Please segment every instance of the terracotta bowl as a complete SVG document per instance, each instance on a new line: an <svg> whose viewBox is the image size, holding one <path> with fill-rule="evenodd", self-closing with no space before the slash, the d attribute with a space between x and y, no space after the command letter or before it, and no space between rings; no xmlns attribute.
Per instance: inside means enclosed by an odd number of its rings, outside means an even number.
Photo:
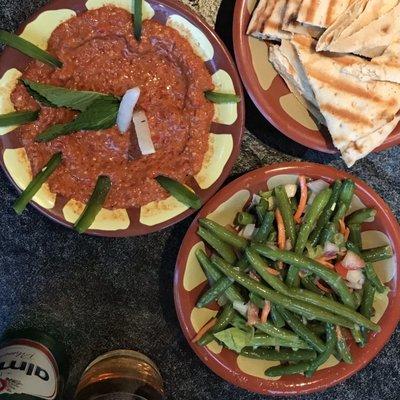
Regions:
<svg viewBox="0 0 400 400"><path fill-rule="evenodd" d="M222 91L235 93L243 97L243 93L239 77L234 64L226 48L215 32L199 17L179 2L168 0L157 1L150 0L144 3L144 18L152 18L164 24L168 24L176 29L189 40L196 53L200 55L213 78L216 88ZM238 104L215 105L216 111L210 131L210 147L199 175L192 179L190 184L204 203L217 191L228 175L238 155L244 124L244 101ZM103 209L88 232L94 235L118 237L140 235L158 231L182 220L194 212L172 198L163 201L154 202L140 208L124 209L112 211ZM91 8L97 8L102 5L113 4L131 11L132 0L53 0L37 12L17 32L38 45L46 46L49 36L60 23ZM0 128L0 144L1 154L0 161L7 175L18 189L24 189L32 178L31 168L24 149L15 130L8 131ZM44 186L31 204L44 214L62 225L71 227L85 206L72 200L53 195ZM0 58L0 114L11 112L9 95L17 80L19 71L23 72L30 60L19 52L7 47Z"/></svg>
<svg viewBox="0 0 400 400"><path fill-rule="evenodd" d="M337 153L338 151L333 144L327 129L320 130L305 108L288 89L284 81L277 73L269 61L267 44L246 34L251 15L257 0L236 0L233 25L233 42L237 65L243 82L251 98L259 110L268 121L285 135L297 142L309 148L328 153ZM378 151L392 147L400 143L400 124L383 143L374 151Z"/></svg>
<svg viewBox="0 0 400 400"><path fill-rule="evenodd" d="M273 165L258 169L239 178L225 187L214 196L198 214L189 229L183 241L177 260L174 285L175 304L182 330L190 345L201 360L213 371L222 378L231 383L253 392L271 395L298 395L323 390L345 380L367 365L378 353L389 339L400 318L400 310L398 306L400 299L399 285L400 267L397 262L400 252L400 230L396 219L386 204L372 189L359 179L346 173L327 166L309 163L294 162ZM270 189L278 184L295 182L300 174L316 179L322 179L329 182L339 179L351 178L356 184L356 195L352 205L352 210L366 206L376 208L377 216L373 223L364 224L362 235L364 249L388 243L392 246L395 255L388 261L374 264L377 272L390 290L388 294L376 296L374 304L376 312L374 317L381 327L381 332L369 335L368 344L361 350L350 337L349 342L354 360L353 364L340 363L333 357L316 372L312 378L307 378L302 375L296 375L272 380L264 375L265 369L272 365L278 365L267 361L247 359L213 342L206 347L201 347L191 342L196 333L209 319L217 313L217 304L201 309L194 308L199 296L207 287L206 278L199 265L194 254L195 249L205 245L196 233L198 226L198 219L206 216L222 224L232 223L235 215L251 197L251 193L256 193L261 189L265 190L268 181Z"/></svg>

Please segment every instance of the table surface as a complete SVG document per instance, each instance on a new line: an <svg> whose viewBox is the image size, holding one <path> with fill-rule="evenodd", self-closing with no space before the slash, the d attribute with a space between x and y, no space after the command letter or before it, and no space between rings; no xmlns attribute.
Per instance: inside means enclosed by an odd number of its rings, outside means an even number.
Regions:
<svg viewBox="0 0 400 400"><path fill-rule="evenodd" d="M191 218L159 233L137 238L110 239L81 236L52 222L31 208L19 218L10 209L17 192L1 172L0 187L0 211L1 215L0 250L1 281L0 300L0 334L8 327L33 326L44 330L58 329L70 355L72 369L64 399L71 399L80 375L87 364L97 356L112 349L129 348L140 350L154 359L160 368L165 379L167 399L220 400L231 398L253 400L265 398L234 387L223 381L204 366L191 350L180 329L174 308L173 293L173 278L176 255ZM256 168L276 162L299 160L313 161L345 169L344 163L337 157L309 150L287 139L266 122L248 98L246 98L246 128L253 133L246 132L241 153L229 180ZM320 394L310 395L308 399L398 399L400 395L400 330L398 327L390 341L375 360L355 376L343 383ZM357 163L351 172L368 182L387 202L399 219L400 215L400 176L399 172L400 146L368 157ZM187 0L212 25L216 20L216 29L231 50L231 28L234 0L224 0L220 7L220 0ZM44 0L0 0L0 29L14 30L37 8L48 2Z"/></svg>

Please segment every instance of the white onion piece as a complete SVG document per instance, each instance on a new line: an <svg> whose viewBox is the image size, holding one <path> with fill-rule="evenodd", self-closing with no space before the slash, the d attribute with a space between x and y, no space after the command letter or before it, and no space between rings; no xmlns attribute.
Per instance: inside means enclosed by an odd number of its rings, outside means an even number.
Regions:
<svg viewBox="0 0 400 400"><path fill-rule="evenodd" d="M238 301L234 301L233 303L233 307L238 313L242 315L242 316L247 318L248 304Z"/></svg>
<svg viewBox="0 0 400 400"><path fill-rule="evenodd" d="M290 239L287 239L285 243L285 250L289 250L288 251L292 250L292 244Z"/></svg>
<svg viewBox="0 0 400 400"><path fill-rule="evenodd" d="M341 263L346 269L351 270L357 270L362 268L365 267L365 263L363 259L358 255L355 253L351 251L347 251L346 255L342 261L341 262Z"/></svg>
<svg viewBox="0 0 400 400"><path fill-rule="evenodd" d="M133 120L140 150L143 155L147 155L155 153L155 150L151 135L147 118L143 111L135 111L133 114Z"/></svg>
<svg viewBox="0 0 400 400"><path fill-rule="evenodd" d="M297 189L297 185L295 184L287 184L284 186L287 196L290 198L294 197L296 195Z"/></svg>
<svg viewBox="0 0 400 400"><path fill-rule="evenodd" d="M252 200L250 205L249 208L253 208L252 207L259 204L261 199L261 197L259 195L255 194L253 194Z"/></svg>
<svg viewBox="0 0 400 400"><path fill-rule="evenodd" d="M363 270L357 269L359 270L349 270L346 277L347 282L346 282L348 287L355 289L362 289L363 286L365 281L365 277L362 271Z"/></svg>
<svg viewBox="0 0 400 400"><path fill-rule="evenodd" d="M335 244L330 242L326 242L324 248L324 256L327 257L333 257L337 255L340 251L339 247Z"/></svg>
<svg viewBox="0 0 400 400"><path fill-rule="evenodd" d="M244 227L244 229L240 232L240 236L242 236L247 239L251 239L254 234L255 234L256 228L255 224L249 224Z"/></svg>
<svg viewBox="0 0 400 400"><path fill-rule="evenodd" d="M128 90L123 97L121 101L117 117L117 125L121 133L126 133L130 126L132 120L134 107L135 107L138 101L140 94L140 90L137 86L135 88Z"/></svg>
<svg viewBox="0 0 400 400"><path fill-rule="evenodd" d="M319 179L319 180L312 181L306 184L311 191L312 192L309 197L308 200L307 204L310 205L314 200L317 195L318 194L323 190L329 187L330 186L328 183L323 180Z"/></svg>

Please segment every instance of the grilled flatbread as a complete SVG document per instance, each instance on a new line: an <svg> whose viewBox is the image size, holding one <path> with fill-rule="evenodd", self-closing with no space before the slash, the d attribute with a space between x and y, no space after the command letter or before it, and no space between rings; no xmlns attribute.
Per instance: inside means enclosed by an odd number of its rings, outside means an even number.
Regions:
<svg viewBox="0 0 400 400"><path fill-rule="evenodd" d="M343 53L352 53L368 57L373 57L380 56L389 45L399 38L400 30L400 0L356 0L324 33L319 40L317 46L317 51L327 51Z"/></svg>
<svg viewBox="0 0 400 400"><path fill-rule="evenodd" d="M287 0L260 0L256 8L253 13L251 20L248 27L247 34L263 40L276 40L287 39L291 37L291 34L282 29L282 23L285 12Z"/></svg>
<svg viewBox="0 0 400 400"><path fill-rule="evenodd" d="M315 42L308 36L295 35L291 42L295 47L312 88L320 110L325 119L334 144L341 152L344 160L348 166L352 166L357 160L365 156L375 148L380 145L395 127L400 107L400 85L392 83L375 81L371 82L364 82L350 75L343 74L340 70L347 65L351 65L360 60L359 56L335 55L324 53L316 53L315 48Z"/></svg>
<svg viewBox="0 0 400 400"><path fill-rule="evenodd" d="M351 4L352 0L303 0L300 7L297 18L298 22L305 24L322 28L326 28L332 24L347 8Z"/></svg>
<svg viewBox="0 0 400 400"><path fill-rule="evenodd" d="M346 66L342 68L342 72L348 74L352 75L363 81L381 81L392 82L400 84L400 41L392 44L386 49L382 56L374 58L370 61L364 60L360 60L351 65Z"/></svg>

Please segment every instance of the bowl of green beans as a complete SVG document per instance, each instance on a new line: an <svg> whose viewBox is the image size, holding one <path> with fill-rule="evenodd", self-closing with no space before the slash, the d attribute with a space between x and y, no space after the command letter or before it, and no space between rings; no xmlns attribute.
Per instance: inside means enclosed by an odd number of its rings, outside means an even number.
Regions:
<svg viewBox="0 0 400 400"><path fill-rule="evenodd" d="M400 319L397 255L400 251L400 229L395 217L383 200L364 182L346 173L327 166L301 162L266 166L242 176L218 192L197 215L183 240L176 264L174 291L177 313L183 332L194 351L207 366L222 378L233 384L254 392L272 395L303 394L325 389L346 379L368 364L378 353L389 339Z"/></svg>

